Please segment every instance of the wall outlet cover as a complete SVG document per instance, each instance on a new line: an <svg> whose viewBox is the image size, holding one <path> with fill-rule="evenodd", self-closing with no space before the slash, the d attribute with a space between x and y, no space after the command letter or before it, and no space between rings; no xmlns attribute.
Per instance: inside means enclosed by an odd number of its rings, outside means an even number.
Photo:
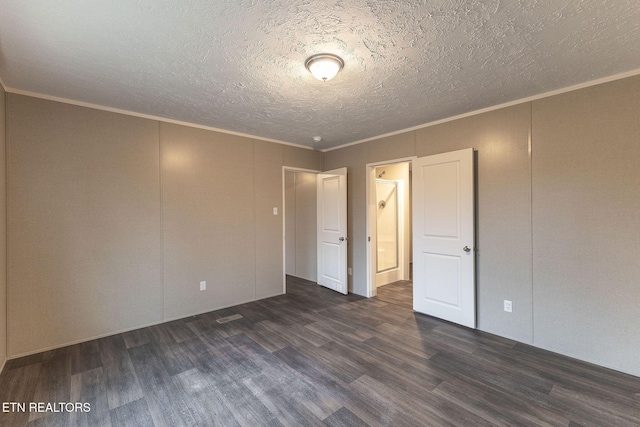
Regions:
<svg viewBox="0 0 640 427"><path fill-rule="evenodd" d="M511 313L512 311L512 301L508 300L504 300L504 311L507 312Z"/></svg>
<svg viewBox="0 0 640 427"><path fill-rule="evenodd" d="M206 290L206 281L201 281L200 284L200 291L202 291Z"/></svg>

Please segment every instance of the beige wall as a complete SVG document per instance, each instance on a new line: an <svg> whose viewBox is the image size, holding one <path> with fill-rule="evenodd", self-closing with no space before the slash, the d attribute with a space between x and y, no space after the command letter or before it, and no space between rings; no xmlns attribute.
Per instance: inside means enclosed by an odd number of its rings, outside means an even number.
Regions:
<svg viewBox="0 0 640 427"><path fill-rule="evenodd" d="M5 363L7 354L7 311L6 260L6 181L5 130L5 103L6 95L3 87L0 84L0 372Z"/></svg>
<svg viewBox="0 0 640 427"><path fill-rule="evenodd" d="M606 366L640 375L640 224L640 76L637 76L533 102L533 288L535 345Z"/></svg>
<svg viewBox="0 0 640 427"><path fill-rule="evenodd" d="M313 281L317 281L317 243L316 220L317 216L316 201L316 174L312 173L296 171L286 171L285 175L286 231L286 268L287 274Z"/></svg>
<svg viewBox="0 0 640 427"><path fill-rule="evenodd" d="M256 256L254 206L255 195L253 166L254 160L254 143L249 139L171 124L162 124L162 196L164 279L164 318L172 319L254 299L256 278ZM199 281L207 281L207 291L199 291ZM184 159L176 162L174 158Z"/></svg>
<svg viewBox="0 0 640 427"><path fill-rule="evenodd" d="M365 243L367 239L366 220L366 177L365 164L367 163L368 143L363 143L324 153L323 160L323 170L330 170L342 167L347 167L347 222L348 226L347 233L348 251L347 249L348 266L353 268L353 275L348 277L348 291L361 295L366 295L366 250Z"/></svg>
<svg viewBox="0 0 640 427"><path fill-rule="evenodd" d="M637 338L640 301L638 250L640 239L640 201L638 190L640 186L640 120L640 75L622 80L452 121L418 130L324 153L324 168L349 167L349 264L354 270L349 289L360 294L366 293L366 209L364 197L366 164L416 155L423 156L472 147L476 152L477 196L477 304L479 329L640 376L640 342ZM505 299L513 300L513 313L504 313L502 305Z"/></svg>
<svg viewBox="0 0 640 427"><path fill-rule="evenodd" d="M322 154L316 151L309 150L286 145L282 147L284 156L283 165L288 166L311 170L322 170Z"/></svg>
<svg viewBox="0 0 640 427"><path fill-rule="evenodd" d="M14 356L156 322L162 321L162 286L159 158L157 122L16 95L7 94L8 243L9 355Z"/></svg>
<svg viewBox="0 0 640 427"><path fill-rule="evenodd" d="M313 151L17 95L7 94L8 258L9 356L13 357L146 325L282 293L282 216L272 214L273 207L282 208L282 166L320 168L322 155ZM199 282L207 280L207 291L199 292Z"/></svg>
<svg viewBox="0 0 640 427"><path fill-rule="evenodd" d="M479 329L528 343L532 342L531 279L531 201L530 193L531 181L528 141L530 122L530 104L527 103L418 130L416 153L419 157L472 147L476 152L476 190L477 308L477 320ZM513 313L503 312L504 299L513 301Z"/></svg>

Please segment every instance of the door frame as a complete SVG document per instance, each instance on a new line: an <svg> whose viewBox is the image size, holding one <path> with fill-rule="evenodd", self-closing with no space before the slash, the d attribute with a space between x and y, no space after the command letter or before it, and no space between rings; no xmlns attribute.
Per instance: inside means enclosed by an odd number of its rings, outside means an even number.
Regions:
<svg viewBox="0 0 640 427"><path fill-rule="evenodd" d="M283 258L282 263L283 280L282 284L283 288L283 294L286 294L286 225L286 217L285 219L286 211L286 203L285 196L286 198L285 175L286 172L304 172L316 174L316 175L322 171L317 170L286 166L282 166L281 182L282 190L282 203L281 207L282 217L282 250Z"/></svg>
<svg viewBox="0 0 640 427"><path fill-rule="evenodd" d="M398 158L391 160L375 162L366 164L366 222L367 238L366 251L367 273L367 297L372 297L376 296L375 276L377 272L375 258L375 252L372 247L372 242L376 242L376 213L377 205L375 202L375 194L371 193L376 190L374 185L376 177L375 169L380 166L390 165L400 163L412 162L417 156ZM410 223L413 230L413 216ZM405 217L405 224L407 223Z"/></svg>

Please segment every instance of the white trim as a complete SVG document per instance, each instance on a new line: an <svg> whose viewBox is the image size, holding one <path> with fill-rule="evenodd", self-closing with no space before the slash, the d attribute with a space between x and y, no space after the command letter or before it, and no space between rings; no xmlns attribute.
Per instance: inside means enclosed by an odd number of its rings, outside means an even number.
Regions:
<svg viewBox="0 0 640 427"><path fill-rule="evenodd" d="M640 74L640 69L610 76L590 81L567 87L524 98L500 104L442 119L384 134L371 137L359 140L334 147L318 150L324 153L375 140L421 129L456 120L512 106L541 99L573 91L630 77Z"/></svg>
<svg viewBox="0 0 640 427"><path fill-rule="evenodd" d="M313 169L299 168L297 167L283 166L283 169L285 169L289 171L299 172L316 173L320 173L323 171Z"/></svg>
<svg viewBox="0 0 640 427"><path fill-rule="evenodd" d="M418 157L414 155L415 156L409 156L407 157L390 160L367 163L366 166L371 166L373 167L390 165L399 163L410 162Z"/></svg>
<svg viewBox="0 0 640 427"><path fill-rule="evenodd" d="M481 109L411 127L359 140L333 147L317 150L309 146L237 132L176 120L119 109L53 96L7 87L0 76L0 83L6 92L27 96L105 111L154 120L227 134L255 139L324 153L355 145L428 127L500 109L557 95L589 87L622 79L640 74L640 69L634 70L574 85L563 88Z"/></svg>
<svg viewBox="0 0 640 427"><path fill-rule="evenodd" d="M373 259L373 252L371 246L371 242L376 240L376 231L372 220L375 211L372 209L371 198L372 187L371 182L375 180L375 170L377 166L389 165L408 162L412 162L418 156L410 156L391 160L368 163L365 165L366 179L366 219L365 221L367 234L366 249L366 282L367 284L366 297L372 297L376 296L375 275L376 277L375 266Z"/></svg>
<svg viewBox="0 0 640 427"><path fill-rule="evenodd" d="M304 172L317 174L322 171L317 170L294 167L286 166L282 166L282 204L281 208L282 216L282 243L283 263L282 267L283 271L283 293L286 294L286 242L285 238L286 230L286 217L285 219L286 211L286 197L285 178L285 174L287 171L296 172Z"/></svg>
<svg viewBox="0 0 640 427"><path fill-rule="evenodd" d="M115 108L79 101L27 91L5 87L5 92L26 96L78 106L136 117L158 121L166 123L174 124L232 135L285 145L315 151L312 147L264 137L202 125L146 114Z"/></svg>

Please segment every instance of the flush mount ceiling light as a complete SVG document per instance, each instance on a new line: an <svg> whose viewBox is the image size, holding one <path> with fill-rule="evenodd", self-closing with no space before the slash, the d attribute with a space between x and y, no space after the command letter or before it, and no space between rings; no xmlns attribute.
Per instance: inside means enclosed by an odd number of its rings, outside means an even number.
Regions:
<svg viewBox="0 0 640 427"><path fill-rule="evenodd" d="M316 79L323 81L328 81L335 77L339 71L344 67L344 61L336 55L323 53L314 55L308 58L305 63L305 66Z"/></svg>

